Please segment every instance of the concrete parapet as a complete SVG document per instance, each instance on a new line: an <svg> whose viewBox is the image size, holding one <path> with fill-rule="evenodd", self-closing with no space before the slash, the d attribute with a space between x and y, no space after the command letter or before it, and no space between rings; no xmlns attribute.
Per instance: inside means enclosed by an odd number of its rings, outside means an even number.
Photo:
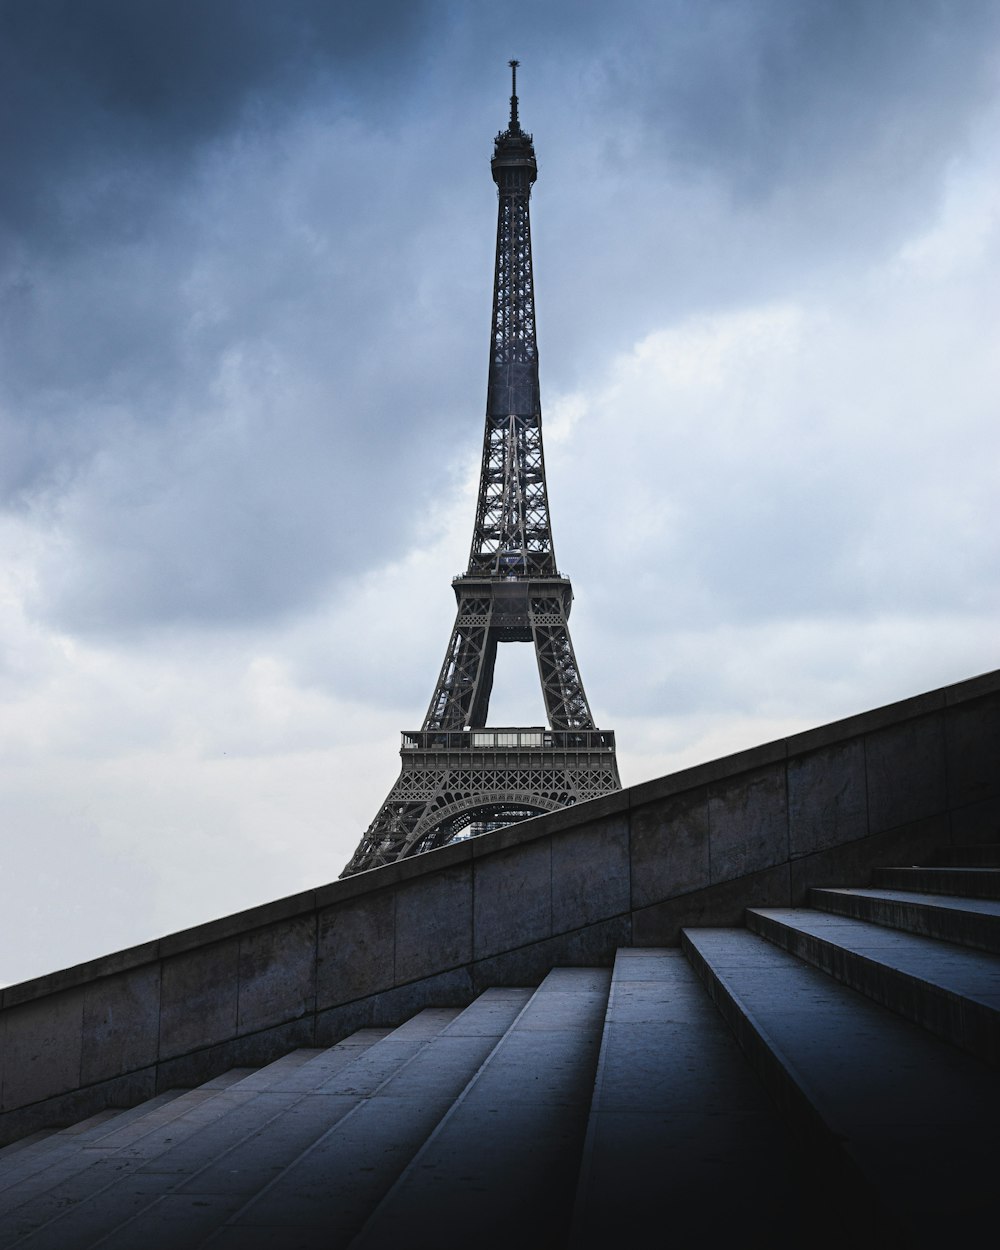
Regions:
<svg viewBox="0 0 1000 1250"><path fill-rule="evenodd" d="M748 906L802 905L810 887L860 883L876 865L917 862L939 846L1000 840L1000 671L746 751L424 855L323 886L3 990L0 996L0 1145L43 1126L69 1123L105 1106L125 1106L171 1086L202 1081L234 1065L263 1064L295 1046L329 1045L361 1027L395 1025L426 1005L465 1005L487 985L536 984L553 965L611 963L617 946L674 946L682 926L738 924Z"/></svg>

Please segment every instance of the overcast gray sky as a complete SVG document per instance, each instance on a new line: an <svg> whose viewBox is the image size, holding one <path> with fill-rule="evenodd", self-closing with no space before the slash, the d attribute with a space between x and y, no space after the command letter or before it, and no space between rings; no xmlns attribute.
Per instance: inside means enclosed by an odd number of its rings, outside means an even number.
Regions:
<svg viewBox="0 0 1000 1250"><path fill-rule="evenodd" d="M533 229L547 467L557 558L576 588L573 639L598 724L616 730L625 785L998 667L1000 610L1000 349L1000 6L990 0L632 0L619 3L339 3L335 0L0 0L0 820L4 901L0 914L0 982L19 980L336 878L398 772L398 731L419 727L453 621L450 579L467 561L484 412L496 201L488 160L507 111L509 57L520 58L521 118L539 154ZM529 648L502 648L491 723L538 723L544 718Z"/></svg>

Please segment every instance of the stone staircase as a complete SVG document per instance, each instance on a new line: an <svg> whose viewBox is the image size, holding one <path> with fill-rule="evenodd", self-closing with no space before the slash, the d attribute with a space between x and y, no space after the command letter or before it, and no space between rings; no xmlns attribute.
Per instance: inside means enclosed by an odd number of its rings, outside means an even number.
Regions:
<svg viewBox="0 0 1000 1250"><path fill-rule="evenodd" d="M299 1049L259 1070L235 1069L194 1089L172 1090L129 1110L102 1113L72 1127L32 1135L0 1151L0 1248L141 1250L333 1248L572 1247L577 1250L668 1240L675 1245L924 1247L974 1243L983 1227L997 1227L1000 1124L1000 845L948 849L923 866L878 869L868 889L812 889L807 909L748 909L744 928L687 928L679 949L620 948L613 968L557 967L535 988L493 987L465 1008L427 1007L395 1029L363 1029L328 1050Z"/></svg>

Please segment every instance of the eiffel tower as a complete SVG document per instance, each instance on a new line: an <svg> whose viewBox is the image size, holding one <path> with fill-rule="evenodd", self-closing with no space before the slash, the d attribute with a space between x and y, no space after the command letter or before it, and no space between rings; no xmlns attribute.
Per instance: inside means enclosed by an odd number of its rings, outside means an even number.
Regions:
<svg viewBox="0 0 1000 1250"><path fill-rule="evenodd" d="M532 136L522 130L518 118L517 61L513 59L509 126L496 137L491 165L499 202L486 424L476 516L467 572L452 581L458 605L455 625L422 729L402 734L402 772L340 877L346 876L620 789L613 732L595 728L578 668L567 624L573 597L570 580L558 572L552 542L543 454L528 198L538 172ZM488 728L486 724L498 643L533 643L549 727Z"/></svg>

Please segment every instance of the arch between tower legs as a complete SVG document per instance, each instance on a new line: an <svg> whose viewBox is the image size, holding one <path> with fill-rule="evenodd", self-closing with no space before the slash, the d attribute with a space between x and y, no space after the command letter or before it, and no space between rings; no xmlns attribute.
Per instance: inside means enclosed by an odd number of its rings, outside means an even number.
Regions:
<svg viewBox="0 0 1000 1250"><path fill-rule="evenodd" d="M609 731L558 731L536 728L446 732L417 731L403 734L402 771L358 849L347 872L378 866L416 853L441 847L457 840L610 793L620 788L614 750L614 735Z"/></svg>
<svg viewBox="0 0 1000 1250"><path fill-rule="evenodd" d="M493 828L499 828L538 815L557 810L568 805L531 791L516 792L497 791L476 793L474 806L467 797L450 803L424 814L402 852L403 856L436 848Z"/></svg>

